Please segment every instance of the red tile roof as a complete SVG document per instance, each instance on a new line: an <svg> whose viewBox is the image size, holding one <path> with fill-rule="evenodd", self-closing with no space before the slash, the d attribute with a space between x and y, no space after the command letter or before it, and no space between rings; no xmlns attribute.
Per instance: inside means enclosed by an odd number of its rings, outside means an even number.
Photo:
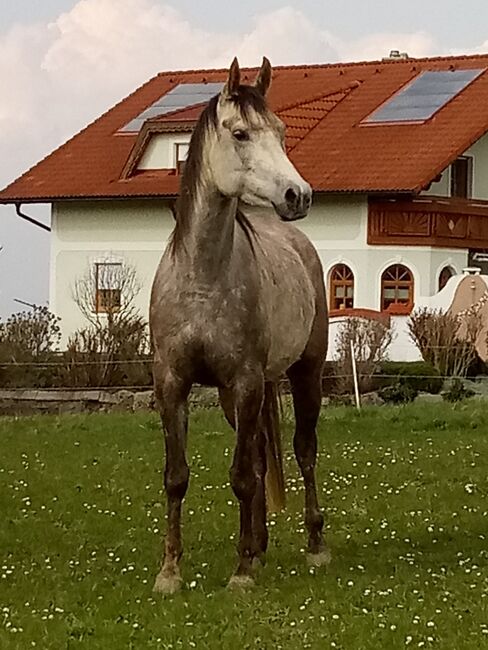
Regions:
<svg viewBox="0 0 488 650"><path fill-rule="evenodd" d="M421 124L361 124L366 117L422 71L433 70L488 68L488 55L454 57L275 68L269 100L272 108L281 115L288 127L288 146L292 161L317 192L418 192L445 168L448 164L488 131L488 74L484 73L448 103L429 120ZM139 197L174 196L178 190L179 177L172 170L146 171L123 179L122 174L137 139L137 134L119 133L120 129L177 84L224 81L227 70L165 72L153 78L27 172L0 193L0 202L47 202L67 198ZM182 119L194 120L202 106L176 112L174 119L181 123ZM255 71L246 68L243 74L252 80ZM166 124L172 118L165 115Z"/></svg>

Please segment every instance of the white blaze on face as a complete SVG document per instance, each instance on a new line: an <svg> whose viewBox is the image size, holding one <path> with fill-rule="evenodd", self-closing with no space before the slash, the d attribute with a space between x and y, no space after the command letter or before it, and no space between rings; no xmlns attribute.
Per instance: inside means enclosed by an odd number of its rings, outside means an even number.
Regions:
<svg viewBox="0 0 488 650"><path fill-rule="evenodd" d="M284 125L271 111L262 116L251 108L245 118L232 100L221 99L218 106L218 121L217 130L209 148L209 164L212 171L213 179L220 191L227 196L237 197L244 202L256 206L274 206L283 218L294 218L305 216L310 204L311 189L294 167L286 155L284 148Z"/></svg>

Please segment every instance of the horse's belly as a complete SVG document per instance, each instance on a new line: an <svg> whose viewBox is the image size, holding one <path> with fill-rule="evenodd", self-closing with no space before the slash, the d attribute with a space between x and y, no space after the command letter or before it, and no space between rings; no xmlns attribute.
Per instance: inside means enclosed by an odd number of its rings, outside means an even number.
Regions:
<svg viewBox="0 0 488 650"><path fill-rule="evenodd" d="M312 285L307 276L303 275L298 282L292 283L291 287L281 287L270 297L268 310L270 331L270 345L266 368L266 378L270 380L277 380L294 363L301 357L309 340L315 316L315 295Z"/></svg>

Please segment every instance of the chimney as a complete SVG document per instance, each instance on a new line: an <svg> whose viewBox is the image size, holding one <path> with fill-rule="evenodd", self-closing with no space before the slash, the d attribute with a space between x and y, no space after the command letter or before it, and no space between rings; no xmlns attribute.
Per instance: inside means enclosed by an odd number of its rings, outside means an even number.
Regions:
<svg viewBox="0 0 488 650"><path fill-rule="evenodd" d="M402 52L399 50L391 50L389 56L385 57L382 59L383 61L394 60L405 60L410 58L407 52Z"/></svg>

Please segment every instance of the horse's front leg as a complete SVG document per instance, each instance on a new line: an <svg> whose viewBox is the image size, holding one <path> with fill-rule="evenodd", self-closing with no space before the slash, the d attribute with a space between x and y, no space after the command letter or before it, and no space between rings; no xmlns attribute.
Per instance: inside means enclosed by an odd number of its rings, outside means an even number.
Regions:
<svg viewBox="0 0 488 650"><path fill-rule="evenodd" d="M324 541L322 532L324 520L318 503L315 474L317 450L317 440L316 427L320 411L321 401L321 367L312 367L304 361L298 361L288 372L293 397L296 425L294 439L294 451L304 480L305 490L305 522L308 533L308 562L314 566L329 564L331 557L330 552Z"/></svg>
<svg viewBox="0 0 488 650"><path fill-rule="evenodd" d="M186 459L186 444L188 419L187 399L190 387L169 375L160 383L156 380L156 394L158 401L164 430L166 455L164 481L167 499L167 529L165 541L165 548L162 566L154 585L154 591L169 594L176 592L181 587L181 577L179 563L182 553L181 528L181 511L182 501L186 493L189 480L189 469Z"/></svg>
<svg viewBox="0 0 488 650"><path fill-rule="evenodd" d="M253 536L253 500L257 490L256 462L260 417L264 393L264 383L262 375L258 372L247 375L245 379L241 378L234 388L234 401L235 407L237 440L232 467L230 472L231 484L240 506L240 533L238 547L238 566L229 583L229 587L245 587L253 584L252 569L253 559L256 552L256 547Z"/></svg>
<svg viewBox="0 0 488 650"><path fill-rule="evenodd" d="M254 464L256 479L257 483L252 505L253 533L253 554L256 565L264 564L268 541L265 483L266 467L266 438L262 421L261 421L257 433L256 442L255 447ZM233 392L228 389L219 389L219 394L220 402L226 418L231 427L236 431L236 417Z"/></svg>

